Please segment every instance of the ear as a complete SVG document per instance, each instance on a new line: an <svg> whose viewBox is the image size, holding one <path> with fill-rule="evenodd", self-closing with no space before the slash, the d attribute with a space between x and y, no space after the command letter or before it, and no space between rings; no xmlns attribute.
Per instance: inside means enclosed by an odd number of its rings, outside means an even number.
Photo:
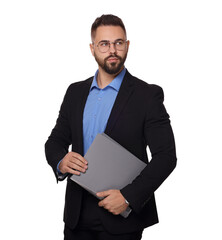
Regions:
<svg viewBox="0 0 222 240"><path fill-rule="evenodd" d="M127 51L128 51L130 43L129 39L127 42Z"/></svg>
<svg viewBox="0 0 222 240"><path fill-rule="evenodd" d="M94 44L90 43L90 49L93 56L94 56Z"/></svg>

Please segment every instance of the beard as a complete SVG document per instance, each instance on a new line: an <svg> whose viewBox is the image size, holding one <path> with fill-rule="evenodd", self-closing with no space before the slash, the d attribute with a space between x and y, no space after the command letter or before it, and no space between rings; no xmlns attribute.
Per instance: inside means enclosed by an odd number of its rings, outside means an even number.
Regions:
<svg viewBox="0 0 222 240"><path fill-rule="evenodd" d="M119 72L123 66L125 62L127 55L127 51L126 54L122 57L119 56L115 54L115 53L109 56L104 59L101 59L95 54L94 53L95 59L98 64L106 73L111 74L115 74L119 73ZM112 57L114 57L118 59L120 61L108 63L108 59Z"/></svg>

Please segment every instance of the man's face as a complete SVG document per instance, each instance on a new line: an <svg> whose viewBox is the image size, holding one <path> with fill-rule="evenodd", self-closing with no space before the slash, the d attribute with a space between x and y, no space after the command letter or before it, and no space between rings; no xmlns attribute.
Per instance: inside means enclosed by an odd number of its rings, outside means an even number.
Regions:
<svg viewBox="0 0 222 240"><path fill-rule="evenodd" d="M126 38L126 36L124 31L121 27L117 26L101 26L96 29L95 39L93 39L94 44L90 44L90 46L92 53L100 68L101 68L106 72L109 74L113 74L113 75L117 74L123 69L125 60L126 60L129 44L128 40L125 44ZM110 49L106 52L101 52L98 47L98 44L105 42L115 42L118 40L123 40L124 42L124 46L123 50L117 50L114 44L110 44Z"/></svg>

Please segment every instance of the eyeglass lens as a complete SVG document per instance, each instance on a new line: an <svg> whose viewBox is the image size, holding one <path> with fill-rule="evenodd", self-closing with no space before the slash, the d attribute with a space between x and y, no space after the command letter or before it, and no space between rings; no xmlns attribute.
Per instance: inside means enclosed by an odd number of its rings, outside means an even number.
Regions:
<svg viewBox="0 0 222 240"><path fill-rule="evenodd" d="M112 43L108 41L103 41L98 44L99 51L103 53L108 51L110 48L111 44L114 44L115 49L119 51L123 51L124 50L126 45L126 41L121 40L117 40L119 41L116 41Z"/></svg>

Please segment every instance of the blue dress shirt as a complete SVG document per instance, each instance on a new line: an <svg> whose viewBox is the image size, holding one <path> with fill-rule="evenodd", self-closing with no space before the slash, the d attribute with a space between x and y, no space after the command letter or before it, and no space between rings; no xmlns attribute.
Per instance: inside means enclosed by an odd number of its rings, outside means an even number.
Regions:
<svg viewBox="0 0 222 240"><path fill-rule="evenodd" d="M90 90L85 106L83 116L83 132L84 152L84 156L87 151L98 133L104 133L107 123L109 117L114 103L116 99L119 90L126 71L125 67L114 79L109 85L102 89L98 87L97 81L98 69L94 77Z"/></svg>
<svg viewBox="0 0 222 240"><path fill-rule="evenodd" d="M115 101L122 82L126 72L125 67L113 80L109 85L102 89L98 87L97 81L98 69L92 82L87 100L85 106L83 116L83 136L84 152L84 156L87 151L98 133L104 133L113 105ZM57 167L58 173L61 174L58 167L61 161L60 161Z"/></svg>

